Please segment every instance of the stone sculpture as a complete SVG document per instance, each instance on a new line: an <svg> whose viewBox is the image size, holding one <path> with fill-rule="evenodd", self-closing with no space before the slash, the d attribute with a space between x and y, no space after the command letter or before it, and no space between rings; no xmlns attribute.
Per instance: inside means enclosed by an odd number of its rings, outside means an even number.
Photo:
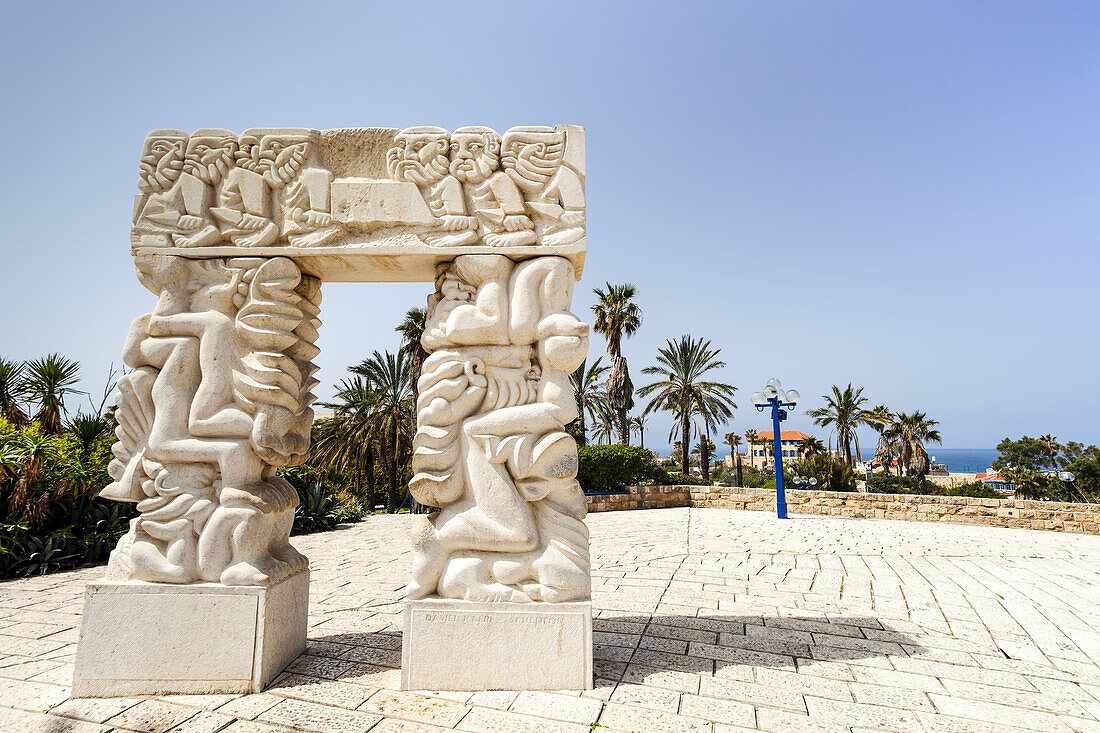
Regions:
<svg viewBox="0 0 1100 733"><path fill-rule="evenodd" d="M464 255L442 269L430 307L423 344L428 352L419 385L418 428L414 443L412 493L419 502L442 510L415 524L413 577L407 593L412 600L432 596L473 601L570 601L590 596L588 533L583 521L587 503L577 481L577 447L564 427L578 415L568 375L582 363L588 348L588 327L569 312L574 280L573 266L562 258L542 257L515 264L502 255Z"/></svg>
<svg viewBox="0 0 1100 733"><path fill-rule="evenodd" d="M564 247L584 241L584 130L573 126L511 128L503 137L488 127L462 127L450 133L439 127L420 126L399 130L378 129L363 137L358 130L319 131L300 128L255 128L238 135L222 129L152 131L143 146L138 195L133 220L132 243L140 248L241 247L356 247L407 237L432 247ZM348 165L349 150L356 158L384 158L384 166Z"/></svg>
<svg viewBox="0 0 1100 733"><path fill-rule="evenodd" d="M109 578L175 583L209 581L232 585L266 585L305 567L307 561L288 542L298 495L273 469L301 463L308 454L313 380L320 295L318 280L305 276L289 258L192 260L154 255L138 259L138 274L144 285L159 296L155 310L133 321L124 346L124 362L133 370L119 380L117 441L109 471L114 481L101 493L106 498L138 502L139 515L110 557Z"/></svg>
<svg viewBox="0 0 1100 733"><path fill-rule="evenodd" d="M313 130L305 128L154 130L143 143L130 240L139 280L158 297L154 309L131 324L122 353L130 371L119 380L115 458L103 497L137 503L138 515L111 555L106 580L89 584L74 681L74 695L258 691L304 648L309 563L289 542L298 493L275 470L304 462L309 450L321 281L435 281L423 346L428 354L419 384L411 492L440 511L415 523L403 684L474 689L513 684L549 688L591 686L591 609L586 502L576 481L577 451L564 426L577 416L568 375L585 359L589 328L568 310L585 254L584 130L575 126L512 128L502 136L487 127ZM498 664L498 647L520 641L545 652L550 672ZM457 661L477 658L484 674L466 673ZM448 632L474 619L478 633Z"/></svg>

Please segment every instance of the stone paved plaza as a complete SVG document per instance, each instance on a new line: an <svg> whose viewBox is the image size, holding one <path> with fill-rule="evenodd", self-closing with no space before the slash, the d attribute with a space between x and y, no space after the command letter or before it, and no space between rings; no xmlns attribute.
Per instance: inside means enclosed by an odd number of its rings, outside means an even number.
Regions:
<svg viewBox="0 0 1100 733"><path fill-rule="evenodd" d="M378 516L336 531L294 539L312 561L309 648L266 692L252 695L170 696L160 698L68 699L85 581L101 576L102 567L0 584L0 730L91 733L111 730L256 733L291 729L340 733L444 730L547 733L591 731L961 731L1100 731L1100 537L1023 530L825 517L794 517L784 523L765 513L708 509L669 509L591 514L594 579L596 686L591 692L399 692L400 611L410 558L406 515Z"/></svg>

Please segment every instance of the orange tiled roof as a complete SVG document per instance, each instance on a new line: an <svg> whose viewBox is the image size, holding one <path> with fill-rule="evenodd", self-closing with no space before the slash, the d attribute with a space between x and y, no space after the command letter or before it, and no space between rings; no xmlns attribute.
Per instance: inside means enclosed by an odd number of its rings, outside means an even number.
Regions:
<svg viewBox="0 0 1100 733"><path fill-rule="evenodd" d="M786 440L801 441L813 437L796 430L782 430L780 434L782 440ZM763 439L772 440L774 435L772 428L765 431L759 431L759 436L757 440Z"/></svg>

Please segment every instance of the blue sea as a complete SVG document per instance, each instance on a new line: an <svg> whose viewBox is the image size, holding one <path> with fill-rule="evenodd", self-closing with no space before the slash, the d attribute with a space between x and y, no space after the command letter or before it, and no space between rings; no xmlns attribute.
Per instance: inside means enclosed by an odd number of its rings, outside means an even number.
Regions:
<svg viewBox="0 0 1100 733"><path fill-rule="evenodd" d="M988 471L991 467L992 462L998 455L998 451L994 449L963 449L943 448L932 445L926 445L929 454L934 457L934 462L946 464L948 471L954 473L972 473Z"/></svg>

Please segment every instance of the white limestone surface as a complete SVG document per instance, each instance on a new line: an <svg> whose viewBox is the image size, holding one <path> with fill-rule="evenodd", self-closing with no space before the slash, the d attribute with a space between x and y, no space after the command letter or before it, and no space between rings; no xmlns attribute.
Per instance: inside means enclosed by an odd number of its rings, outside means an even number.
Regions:
<svg viewBox="0 0 1100 733"><path fill-rule="evenodd" d="M178 585L132 581L94 581L87 586L73 685L73 697L106 697L147 694L198 694L258 692L305 649L309 577L308 568L269 586L225 586L214 583Z"/></svg>
<svg viewBox="0 0 1100 733"><path fill-rule="evenodd" d="M462 254L504 253L516 260L551 254L569 259L578 278L583 268L586 242L585 129L572 125L514 127L502 135L487 127L464 127L451 132L431 125L406 128L349 128L319 131L303 128L254 128L238 134L222 129L181 130L161 129L150 132L143 144L131 232L133 254L168 254L195 259L247 256L292 258L305 274L330 282L433 281L435 266Z"/></svg>
<svg viewBox="0 0 1100 733"><path fill-rule="evenodd" d="M402 655L402 689L480 690L525 689L529 690L592 689L592 610L590 602L544 603L484 603L433 598L405 603Z"/></svg>

